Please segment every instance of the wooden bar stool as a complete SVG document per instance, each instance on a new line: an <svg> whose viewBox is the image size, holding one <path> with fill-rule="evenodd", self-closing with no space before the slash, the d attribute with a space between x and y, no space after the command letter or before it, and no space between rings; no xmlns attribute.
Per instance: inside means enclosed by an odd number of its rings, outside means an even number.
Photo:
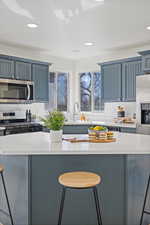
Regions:
<svg viewBox="0 0 150 225"><path fill-rule="evenodd" d="M91 188L93 191L96 208L97 215L98 225L102 225L102 219L101 214L100 205L98 197L97 187L96 187L101 181L101 180L100 176L94 173L88 172L67 172L69 173L65 173L59 176L59 183L63 186L62 193L61 201L60 206L59 217L58 221L58 225L61 225L65 198L66 189L68 188L73 189L87 189Z"/></svg>
<svg viewBox="0 0 150 225"><path fill-rule="evenodd" d="M9 201L7 193L6 186L3 173L4 169L4 168L1 164L0 167L0 173L1 177L4 190L5 195L8 208L10 218L11 222L12 225L14 225L13 219L12 215Z"/></svg>
<svg viewBox="0 0 150 225"><path fill-rule="evenodd" d="M144 214L150 215L150 211L148 211L146 210L146 206L149 190L150 192L150 174L149 177L146 190L144 201L142 212L140 223L140 225L142 225L143 221Z"/></svg>

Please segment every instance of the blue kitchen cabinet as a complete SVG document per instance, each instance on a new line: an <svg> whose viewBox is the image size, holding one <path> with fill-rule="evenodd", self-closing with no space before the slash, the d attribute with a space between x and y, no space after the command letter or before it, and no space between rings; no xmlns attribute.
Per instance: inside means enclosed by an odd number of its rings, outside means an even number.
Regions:
<svg viewBox="0 0 150 225"><path fill-rule="evenodd" d="M19 61L16 61L15 64L15 78L21 80L30 80L28 81L32 80L31 73L31 63Z"/></svg>
<svg viewBox="0 0 150 225"><path fill-rule="evenodd" d="M150 54L148 55L144 55L142 58L142 68L144 72L150 72Z"/></svg>
<svg viewBox="0 0 150 225"><path fill-rule="evenodd" d="M142 56L142 67L143 75L145 73L149 73L150 71L150 50L146 50L148 51L143 51L138 53Z"/></svg>
<svg viewBox="0 0 150 225"><path fill-rule="evenodd" d="M142 70L141 60L135 60L137 61L133 61L122 63L122 101L128 102L133 101L131 102L136 101L136 76L141 74Z"/></svg>
<svg viewBox="0 0 150 225"><path fill-rule="evenodd" d="M101 67L102 77L102 95L104 102L117 102L121 101L121 63L115 63L117 64L104 65Z"/></svg>
<svg viewBox="0 0 150 225"><path fill-rule="evenodd" d="M136 71L135 62L129 62L127 63L123 63L122 66L122 101L136 101Z"/></svg>
<svg viewBox="0 0 150 225"><path fill-rule="evenodd" d="M64 125L63 130L63 134L88 134L88 128L91 126L89 125Z"/></svg>
<svg viewBox="0 0 150 225"><path fill-rule="evenodd" d="M127 133L136 133L136 128L132 128L122 127L120 128L120 132Z"/></svg>
<svg viewBox="0 0 150 225"><path fill-rule="evenodd" d="M11 78L14 78L14 62L15 61L11 60L0 58L0 78L9 78L7 79Z"/></svg>
<svg viewBox="0 0 150 225"><path fill-rule="evenodd" d="M48 76L49 66L47 65L33 64L32 67L32 73L34 84L35 89L34 93L35 97L35 101L42 102L47 102L48 100Z"/></svg>
<svg viewBox="0 0 150 225"><path fill-rule="evenodd" d="M130 58L116 61L108 62L101 64L102 80L102 97L105 103L106 102L114 102L125 101L127 102L136 101L136 76L143 74L142 69L142 61L141 57L133 57L135 58Z"/></svg>

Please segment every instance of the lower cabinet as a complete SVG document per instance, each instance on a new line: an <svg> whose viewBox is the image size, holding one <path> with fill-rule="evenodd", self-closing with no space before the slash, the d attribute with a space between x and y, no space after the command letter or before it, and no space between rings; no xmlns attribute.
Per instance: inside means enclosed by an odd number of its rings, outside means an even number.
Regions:
<svg viewBox="0 0 150 225"><path fill-rule="evenodd" d="M136 133L136 128L120 128L120 131L124 133Z"/></svg>
<svg viewBox="0 0 150 225"><path fill-rule="evenodd" d="M89 125L65 125L63 128L63 134L88 134L88 128L91 126Z"/></svg>
<svg viewBox="0 0 150 225"><path fill-rule="evenodd" d="M88 134L88 128L91 126L96 126L96 123L95 125L93 124L91 125L65 125L63 128L63 134ZM112 131L117 131L127 133L136 133L136 128L132 128L118 127L107 126L108 129Z"/></svg>

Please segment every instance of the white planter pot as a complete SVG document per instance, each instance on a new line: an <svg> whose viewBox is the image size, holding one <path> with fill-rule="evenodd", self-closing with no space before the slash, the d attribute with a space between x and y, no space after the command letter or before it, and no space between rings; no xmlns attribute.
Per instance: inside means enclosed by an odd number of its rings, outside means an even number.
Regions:
<svg viewBox="0 0 150 225"><path fill-rule="evenodd" d="M62 142L62 135L63 131L61 130L57 131L51 130L50 132L50 136L51 142L55 143L60 142Z"/></svg>

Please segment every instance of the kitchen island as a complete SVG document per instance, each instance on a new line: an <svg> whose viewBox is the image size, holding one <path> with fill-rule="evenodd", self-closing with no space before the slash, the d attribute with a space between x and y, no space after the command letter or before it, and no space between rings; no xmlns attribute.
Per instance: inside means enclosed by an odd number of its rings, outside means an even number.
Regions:
<svg viewBox="0 0 150 225"><path fill-rule="evenodd" d="M104 225L135 225L139 224L146 186L150 169L150 136L146 135L121 133L117 133L117 141L113 143L72 143L65 141L61 143L53 144L50 142L49 133L39 132L37 133L29 133L0 137L0 163L4 164L6 170L5 174L8 186L8 191L10 196L14 217L17 225L52 225L57 224L59 206L61 195L61 188L58 183L57 178L61 173L69 171L91 171L100 174L102 178L102 182L98 187L99 195L101 196L102 214ZM97 224L96 215L93 197L89 190L85 191L68 191L66 198L63 220L63 224L84 225L82 224L90 225ZM64 137L76 137L85 138L84 135L67 135ZM4 215L2 223L9 224L8 219ZM146 225L150 222L147 217L143 224ZM3 207L5 210L4 198L3 200Z"/></svg>

